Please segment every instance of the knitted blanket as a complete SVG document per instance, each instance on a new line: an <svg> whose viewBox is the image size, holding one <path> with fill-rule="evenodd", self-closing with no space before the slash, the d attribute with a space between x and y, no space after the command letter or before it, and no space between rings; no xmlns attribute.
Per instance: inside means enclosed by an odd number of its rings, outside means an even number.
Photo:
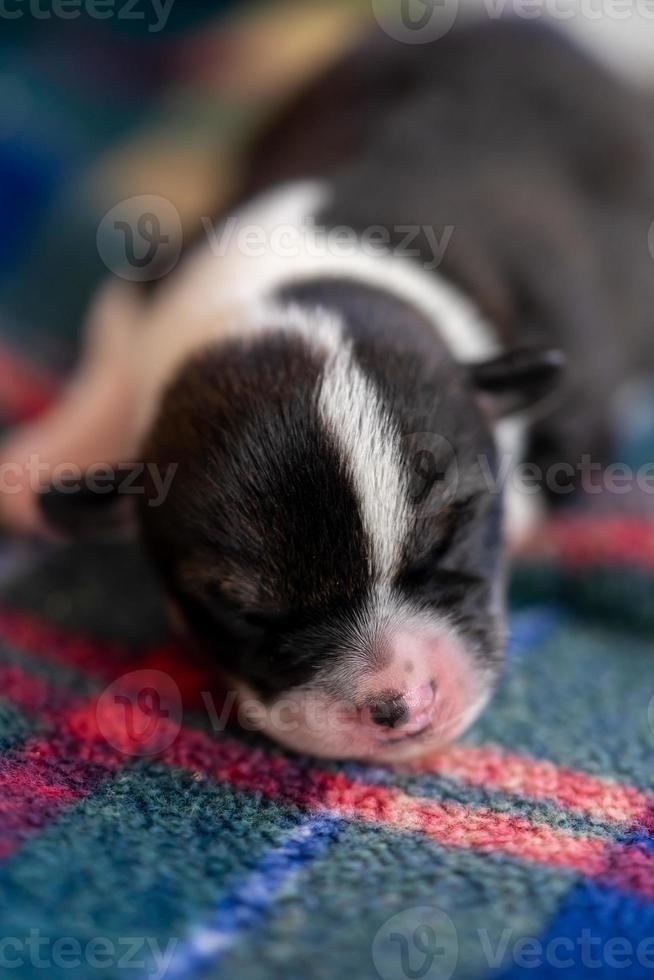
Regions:
<svg viewBox="0 0 654 980"><path fill-rule="evenodd" d="M654 525L640 497L616 497L551 520L515 564L511 592L510 645L506 673L490 708L459 744L401 771L356 763L339 764L294 756L239 725L229 698L223 700L211 667L169 634L158 588L137 545L120 540L48 548L4 540L0 553L0 976L69 978L184 977L303 980L516 977L650 977L654 968ZM41 273L84 239L97 217L86 196L67 185L37 228L0 299L4 331L0 362L0 403L7 422L35 413L57 390L56 367L72 356L78 324L69 280L52 297L27 282L28 256ZM174 117L195 120L196 177L221 141L249 128L270 96L253 68L241 79L229 54L272 32L271 21L193 30L165 43L184 67L156 104L146 137L125 136L109 162L92 164L120 198L139 187L139 166ZM651 459L652 433L632 419L625 430L624 458L633 465ZM183 193L188 155L158 159L161 185L172 198ZM64 199L69 217L57 251L46 244ZM300 16L296 49L305 57L314 36ZM205 107L217 88L221 96L220 125ZM76 276L83 295L93 278L83 261ZM294 45L281 17L288 64ZM203 205L176 198L183 214Z"/></svg>
<svg viewBox="0 0 654 980"><path fill-rule="evenodd" d="M549 525L542 546L516 567L509 666L495 702L463 741L411 770L325 763L293 756L227 723L208 665L194 662L167 636L158 593L138 552L122 542L13 557L13 572L2 590L0 613L0 963L3 975L69 977L319 977L483 977L501 970L511 976L650 976L654 958L654 693L651 634L654 626L654 525L635 520L577 518Z"/></svg>

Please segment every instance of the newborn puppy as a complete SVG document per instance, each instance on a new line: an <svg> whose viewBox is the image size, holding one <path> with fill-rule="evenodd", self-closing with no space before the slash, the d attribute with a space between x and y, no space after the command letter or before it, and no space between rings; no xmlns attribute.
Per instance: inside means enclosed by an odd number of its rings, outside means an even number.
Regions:
<svg viewBox="0 0 654 980"><path fill-rule="evenodd" d="M25 463L31 452L47 463L147 462L138 513L142 536L186 625L218 659L272 738L316 755L395 761L425 752L461 733L485 706L500 672L505 640L502 496L498 483L503 454L550 463L605 456L611 444L607 394L649 357L648 320L654 291L646 246L648 224L654 214L654 161L647 108L557 35L528 24L498 23L454 32L435 43L416 47L373 37L305 92L256 148L243 199L218 226L219 255L207 240L189 251L179 268L146 295L122 283L108 286L91 316L91 342L79 376L51 417L17 436L2 455ZM117 481L110 494L41 492L38 502L52 524L93 520L123 499ZM4 511L18 524L32 528L38 519L34 493L7 497ZM546 418L541 410L527 442L524 412L547 397L561 375L563 349L570 367ZM326 233L342 226L353 232L347 254ZM452 228L447 247L436 257L433 243ZM365 235L379 228L374 248Z"/></svg>

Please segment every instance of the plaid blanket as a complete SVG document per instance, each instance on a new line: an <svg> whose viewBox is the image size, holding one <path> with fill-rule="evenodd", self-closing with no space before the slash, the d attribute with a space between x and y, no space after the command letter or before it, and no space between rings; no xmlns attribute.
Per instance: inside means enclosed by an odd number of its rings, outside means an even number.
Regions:
<svg viewBox="0 0 654 980"><path fill-rule="evenodd" d="M654 714L651 630L654 625L654 525L635 519L577 517L551 523L540 545L516 567L508 670L494 703L464 741L408 770L326 763L293 756L230 723L207 664L196 661L167 635L159 595L140 554L118 541L19 557L0 597L0 909L0 963L6 976L32 977L46 964L50 976L309 977L481 977L501 970L521 976L650 976L654 951Z"/></svg>
<svg viewBox="0 0 654 980"><path fill-rule="evenodd" d="M5 541L0 552L0 975L15 978L237 977L241 980L361 978L574 977L650 977L654 966L654 524L641 505L618 511L602 506L553 519L516 563L511 590L511 636L507 671L493 704L462 742L406 770L294 757L238 725L228 698L222 700L211 667L168 633L160 594L139 548L120 539L52 549ZM188 215L202 207L201 175L226 143L235 144L271 104L260 66L238 77L244 51L269 50L273 24L285 42L286 88L320 48L314 36L352 29L354 5L339 6L330 33L323 29L334 5L288 24L286 10L214 28L211 22L164 42L184 67L166 89L153 84L150 123L88 162L84 186L54 192L0 297L4 333L0 361L0 403L7 422L36 413L57 389L57 371L73 354L78 321L70 275L53 296L27 282L30 262L50 285L76 252L92 253L87 237L103 206L142 187L142 168L164 132L181 134L158 160L159 187ZM196 194L186 198L183 126L194 129ZM624 450L630 461L651 459L652 425L637 443L634 424ZM84 260L71 265L83 295L93 280ZM90 185L104 187L102 204L87 202ZM62 213L69 218L50 239Z"/></svg>

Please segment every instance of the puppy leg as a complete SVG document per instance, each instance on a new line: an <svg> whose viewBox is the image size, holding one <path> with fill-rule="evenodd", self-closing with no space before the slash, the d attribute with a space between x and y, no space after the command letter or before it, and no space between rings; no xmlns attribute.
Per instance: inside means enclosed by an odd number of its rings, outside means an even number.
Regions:
<svg viewBox="0 0 654 980"><path fill-rule="evenodd" d="M110 464L128 459L135 450L133 424L137 386L135 366L133 362L133 333L140 314L141 301L135 289L123 283L111 283L100 292L90 311L86 333L86 345L78 369L59 399L43 416L15 430L0 446L0 469L3 475L0 485L0 521L13 530L24 533L48 533L39 511L37 496L38 490L61 478L75 478L89 467L99 463Z"/></svg>

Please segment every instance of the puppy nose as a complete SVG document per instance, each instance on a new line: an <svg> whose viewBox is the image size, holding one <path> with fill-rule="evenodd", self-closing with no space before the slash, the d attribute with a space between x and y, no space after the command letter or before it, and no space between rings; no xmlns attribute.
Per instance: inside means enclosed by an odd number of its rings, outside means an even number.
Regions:
<svg viewBox="0 0 654 980"><path fill-rule="evenodd" d="M429 721L434 702L436 686L433 680L409 691L391 690L383 691L368 698L364 709L369 721L385 730L402 729L403 733L424 727Z"/></svg>
<svg viewBox="0 0 654 980"><path fill-rule="evenodd" d="M371 699L369 703L370 717L373 723L382 727L393 729L402 725L409 720L410 712L408 702L403 694L395 692L390 692Z"/></svg>

